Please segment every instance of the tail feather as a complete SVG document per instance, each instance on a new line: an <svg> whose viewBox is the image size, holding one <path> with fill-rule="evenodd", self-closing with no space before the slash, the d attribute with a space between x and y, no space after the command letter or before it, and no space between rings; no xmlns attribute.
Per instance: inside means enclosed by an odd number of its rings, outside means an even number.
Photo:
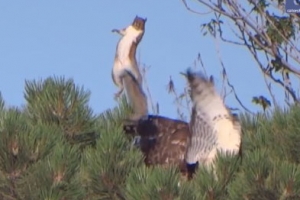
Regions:
<svg viewBox="0 0 300 200"><path fill-rule="evenodd" d="M191 120L189 125L190 127L191 136L189 140L189 145L187 150L186 159L187 163L192 164L196 163L208 165L212 163L216 155L216 150L220 150L238 152L240 144L240 132L241 132L239 123L231 114L225 105L221 97L216 90L212 78L208 79L202 74L195 73L190 70L187 70L186 76L190 86L191 92L191 97L193 104Z"/></svg>
<svg viewBox="0 0 300 200"><path fill-rule="evenodd" d="M206 78L203 74L199 73L192 72L190 69L188 69L186 75L188 81L191 89L191 97L193 104L193 106L210 120L213 120L214 117L218 115L229 115L229 112L224 103L223 100L215 88L214 82L212 77L208 78Z"/></svg>

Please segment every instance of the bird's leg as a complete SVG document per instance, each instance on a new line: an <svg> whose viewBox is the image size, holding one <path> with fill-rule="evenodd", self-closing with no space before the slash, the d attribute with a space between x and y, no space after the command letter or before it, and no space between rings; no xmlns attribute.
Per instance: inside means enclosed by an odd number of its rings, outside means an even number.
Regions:
<svg viewBox="0 0 300 200"><path fill-rule="evenodd" d="M195 174L197 169L198 169L199 165L199 162L195 162L197 163L189 164L187 162L187 167L186 165L187 169L187 176L188 180L191 180L192 179L194 174Z"/></svg>

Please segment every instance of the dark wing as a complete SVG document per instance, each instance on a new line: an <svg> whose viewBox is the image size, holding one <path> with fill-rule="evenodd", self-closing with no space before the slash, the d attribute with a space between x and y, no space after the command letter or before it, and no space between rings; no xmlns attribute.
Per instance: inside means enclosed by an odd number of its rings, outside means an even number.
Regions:
<svg viewBox="0 0 300 200"><path fill-rule="evenodd" d="M164 166L177 165L182 172L186 172L186 167L184 158L186 153L187 141L189 136L189 132L188 123L184 122L185 121L176 120L160 116L149 115L148 119L139 121L138 125L133 125L134 127L125 125L124 129L126 133L132 133L134 132L141 137L140 140L140 147L145 156L145 162L147 166L154 165L160 165Z"/></svg>

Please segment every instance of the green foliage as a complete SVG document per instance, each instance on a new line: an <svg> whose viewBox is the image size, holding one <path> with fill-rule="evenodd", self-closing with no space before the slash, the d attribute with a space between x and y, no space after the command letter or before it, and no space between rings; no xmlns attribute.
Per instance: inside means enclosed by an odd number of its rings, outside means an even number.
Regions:
<svg viewBox="0 0 300 200"><path fill-rule="evenodd" d="M22 193L24 193L24 199L66 199L82 199L84 196L84 191L80 183L79 179L76 179L76 175L79 169L80 159L80 154L78 148L72 147L66 143L60 142L55 146L50 156L45 157L44 162L40 162L36 165L30 168L22 180L22 185L25 185L22 189Z"/></svg>
<svg viewBox="0 0 300 200"><path fill-rule="evenodd" d="M261 106L265 112L266 108L271 107L271 103L267 98L263 96L258 96L260 97L254 97L252 98L252 102L256 104Z"/></svg>
<svg viewBox="0 0 300 200"><path fill-rule="evenodd" d="M3 110L5 105L1 92L0 93L0 111L2 111Z"/></svg>
<svg viewBox="0 0 300 200"><path fill-rule="evenodd" d="M72 143L78 143L78 138L80 138L82 142L81 146L84 146L94 142L97 134L91 134L94 130L96 121L91 109L89 108L88 104L90 92L83 89L83 87L76 87L72 79L65 80L63 77L50 77L45 80L37 81L25 81L25 93L24 95L27 102L26 108L28 117L32 120L33 123L42 123L54 125L60 127L64 134L69 140Z"/></svg>
<svg viewBox="0 0 300 200"><path fill-rule="evenodd" d="M77 90L74 84L63 79L57 82L52 78L33 86L26 85L29 92L25 95L28 101L24 111L16 108L6 108L1 96L0 101L0 199L11 199L15 200L24 199L54 199L61 200L66 199L91 200L95 199L132 200L144 199L149 200L186 200L202 200L278 199L282 200L295 199L300 199L300 125L300 107L294 106L288 109L281 109L277 108L273 111L266 111L255 116L244 114L240 116L243 128L242 147L242 157L218 154L214 167L216 172L209 170L200 165L191 181L186 181L175 167L163 168L159 166L149 167L144 166L142 152L132 144L132 138L128 138L122 131L122 120L131 111L124 97L120 103L120 107L107 111L97 116L93 116L87 105L88 101L83 100L87 93ZM77 102L73 108L66 106L63 113L71 120L53 114L53 110L59 111L60 87L66 98L65 102ZM98 133L98 137L93 137L94 143L86 142L87 132L77 135L77 131L90 131ZM76 136L76 142L70 142L70 138L65 135L69 133L64 127L68 124ZM51 82L50 87L44 82ZM81 148L84 142L86 148Z"/></svg>
<svg viewBox="0 0 300 200"><path fill-rule="evenodd" d="M241 164L241 159L237 157L230 154L222 155L218 152L218 155L216 160L214 169L216 169L216 174L210 169L205 168L204 166L200 166L196 173L196 175L194 179L190 185L194 194L193 199L228 199L228 195L227 186L235 180L235 176L239 171L239 167Z"/></svg>
<svg viewBox="0 0 300 200"><path fill-rule="evenodd" d="M1 93L0 91L0 131L2 126L3 128L3 119L5 115L5 103Z"/></svg>
<svg viewBox="0 0 300 200"><path fill-rule="evenodd" d="M47 127L46 125L40 124L34 127L31 127L23 114L16 110L9 110L4 120L3 125L1 132L0 149L1 164L1 168L4 172L8 173L12 173L18 168L22 168L33 162L37 162L41 158L48 154L50 150L53 146L58 138L57 130L52 127ZM5 162L9 160L12 162Z"/></svg>
<svg viewBox="0 0 300 200"><path fill-rule="evenodd" d="M203 32L203 36L207 35L207 33L209 33L215 37L216 37L217 30L218 31L220 31L220 27L223 23L223 21L218 18L217 20L215 19L211 19L211 21L207 23L202 24L201 27L201 31Z"/></svg>
<svg viewBox="0 0 300 200"><path fill-rule="evenodd" d="M99 140L95 148L90 148L84 153L85 160L83 164L84 169L87 175L85 178L88 195L88 199L125 199L123 187L124 188L126 179L131 170L139 166L143 166L143 157L140 151L131 145L131 142L127 139L123 133L121 123L117 126L103 126L99 129L101 133ZM114 116L118 115L118 113L108 111L101 116L102 122L107 122Z"/></svg>
<svg viewBox="0 0 300 200"><path fill-rule="evenodd" d="M28 104L27 105L28 113L33 121L40 121L44 123L52 123L57 124L62 127L66 134L72 135L77 132L85 130L90 130L93 125L93 116L92 111L87 105L89 100L90 92L86 91L81 87L76 87L72 79L65 80L63 77L58 78L56 77L50 77L43 81L35 82L37 81L25 81L25 98Z"/></svg>
<svg viewBox="0 0 300 200"><path fill-rule="evenodd" d="M182 199L179 197L184 197L183 194L189 194L183 190L181 192L179 180L180 181L179 173L178 169L174 167L170 167L169 169L165 169L160 167L148 168L144 166L139 168L132 170L127 179L126 190L126 199L139 200L139 199L152 200L165 200Z"/></svg>
<svg viewBox="0 0 300 200"><path fill-rule="evenodd" d="M236 179L230 184L228 189L229 193L229 199L296 199L300 198L299 194L299 175L300 171L299 158L299 148L297 145L300 141L300 131L298 123L300 115L300 108L295 106L288 110L284 110L276 109L273 113L263 117L262 116L256 117L256 122L252 121L257 126L252 126L252 129L244 131L243 146L243 158L242 165L239 172L236 175ZM246 120L242 124L248 123Z"/></svg>
<svg viewBox="0 0 300 200"><path fill-rule="evenodd" d="M253 10L257 12L258 13L262 10L264 11L270 4L265 1L267 0L258 0L260 1L256 1L255 4L254 1L252 2L254 5L253 6Z"/></svg>
<svg viewBox="0 0 300 200"><path fill-rule="evenodd" d="M254 63L248 66L258 68L265 83L260 86L266 88L270 96L274 97L273 85L276 85L276 89L280 89L284 95L280 95L286 105L289 106L299 101L295 81L298 81L300 72L298 63L300 63L299 38L300 29L299 28L300 22L298 13L289 13L285 12L285 0L250 0L237 2L234 0L197 1L199 8L197 8L197 3L192 6L188 5L189 1L183 0L185 7L190 11L197 14L202 17L198 10L205 9L210 16L205 23L201 24L203 35L208 35L212 37L218 45L216 50L218 54L220 64L223 70L230 68L223 59L220 46L223 44L235 45L241 47L245 47L238 50L239 51L243 49L253 58ZM263 109L267 108L271 102L266 99L263 100L259 97L253 101L261 105ZM234 88L230 83L227 76L222 78L234 92L235 99L239 97ZM271 98L272 103L276 105L278 100ZM227 86L223 85L221 89L225 91ZM249 110L243 105L240 106L245 110ZM243 103L238 100L241 105Z"/></svg>
<svg viewBox="0 0 300 200"><path fill-rule="evenodd" d="M290 17L281 16L277 16L273 14L274 15L268 15L269 21L266 22L267 31L266 31L273 43L274 42L275 42L279 44L283 43L285 41L284 38L290 39L291 37L295 37L295 28L293 24L292 18ZM278 34L279 31L282 34Z"/></svg>
<svg viewBox="0 0 300 200"><path fill-rule="evenodd" d="M125 117L126 118L132 111L126 99L125 95L123 95L120 102L120 106L113 109L109 109L104 112L98 116L97 121L97 127L101 129L101 128L108 129L112 128L116 126L120 126L120 125Z"/></svg>
<svg viewBox="0 0 300 200"><path fill-rule="evenodd" d="M28 119L25 114L15 109L10 109L4 114L0 133L1 137L0 144L0 174L3 185L0 184L0 199L15 199L23 198L24 193L20 190L29 183L21 184L24 179L25 175L31 167L33 167L50 155L57 143L62 140L62 133L57 127L53 127L46 124L42 124L40 123L33 126ZM40 199L38 198L30 198L33 199Z"/></svg>

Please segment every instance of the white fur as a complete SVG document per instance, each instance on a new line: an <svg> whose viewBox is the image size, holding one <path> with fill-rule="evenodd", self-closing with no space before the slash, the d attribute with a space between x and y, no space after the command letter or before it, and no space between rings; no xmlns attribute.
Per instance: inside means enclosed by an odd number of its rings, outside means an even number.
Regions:
<svg viewBox="0 0 300 200"><path fill-rule="evenodd" d="M129 55L130 49L134 41L135 43L137 39L143 32L141 31L143 30L136 30L134 27L130 26L125 29L124 29L120 32L123 36L120 40L117 47L116 58L114 62L113 71L116 83L120 88L122 85L122 83L119 77L120 77L124 74L125 70L130 71L139 82L141 78L141 76L140 71L135 69L134 68L133 64L129 57Z"/></svg>

